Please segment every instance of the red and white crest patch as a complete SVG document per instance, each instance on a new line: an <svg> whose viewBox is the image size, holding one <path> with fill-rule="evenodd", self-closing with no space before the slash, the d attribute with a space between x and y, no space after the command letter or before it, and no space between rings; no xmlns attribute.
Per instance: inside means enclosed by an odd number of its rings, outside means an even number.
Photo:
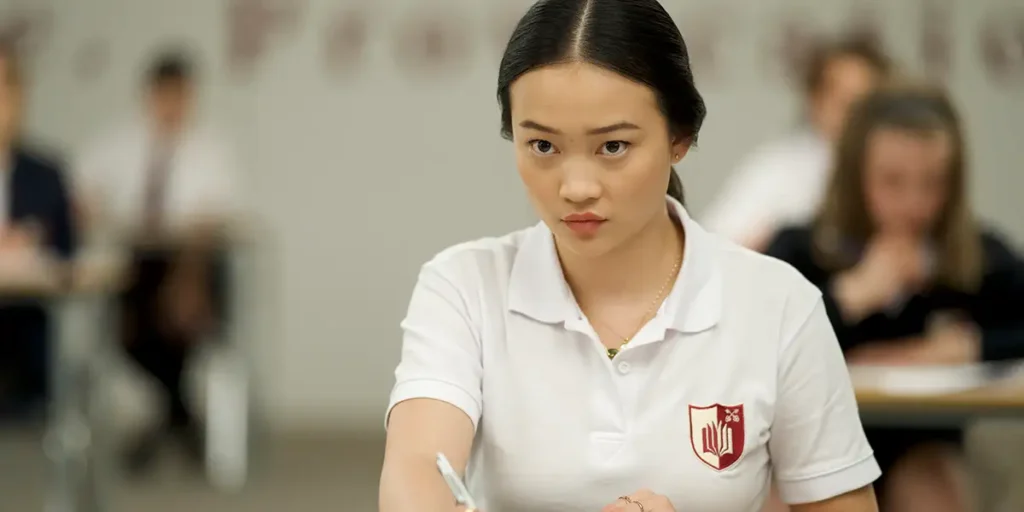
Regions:
<svg viewBox="0 0 1024 512"><path fill-rule="evenodd" d="M743 404L729 406L718 404L707 406L689 406L689 417L691 429L691 444L697 457L708 466L718 471L725 470L734 464L743 454L745 433Z"/></svg>

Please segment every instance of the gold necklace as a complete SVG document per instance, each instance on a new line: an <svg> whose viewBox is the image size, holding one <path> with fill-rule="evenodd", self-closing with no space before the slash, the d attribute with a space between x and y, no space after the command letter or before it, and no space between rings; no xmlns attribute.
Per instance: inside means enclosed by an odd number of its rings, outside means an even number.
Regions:
<svg viewBox="0 0 1024 512"><path fill-rule="evenodd" d="M607 355L611 360L628 345L634 336L638 333L654 314L660 306L670 286L674 281L678 274L682 260L682 250L680 254L673 266L668 276L652 302L642 317L640 323L629 337L622 336L604 322L598 321L615 335L623 340L618 348L607 348Z"/></svg>

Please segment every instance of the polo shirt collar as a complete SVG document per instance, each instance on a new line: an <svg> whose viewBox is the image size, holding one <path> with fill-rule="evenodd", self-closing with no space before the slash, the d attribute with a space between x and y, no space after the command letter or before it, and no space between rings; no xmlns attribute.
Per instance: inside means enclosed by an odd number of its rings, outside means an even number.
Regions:
<svg viewBox="0 0 1024 512"><path fill-rule="evenodd" d="M509 309L545 323L558 323L577 317L575 301L562 270L555 246L553 234L542 221L528 230L514 260L510 278L508 303Z"/></svg>
<svg viewBox="0 0 1024 512"><path fill-rule="evenodd" d="M717 241L691 218L681 203L667 196L668 205L674 215L682 225L686 238L682 267L670 294L663 303L654 321L667 328L686 333L703 331L716 325L721 315L721 281L716 260ZM544 223L540 222L528 230L515 258L510 276L508 306L510 310L544 323L571 322L578 318L579 310L562 271L555 247L553 235Z"/></svg>

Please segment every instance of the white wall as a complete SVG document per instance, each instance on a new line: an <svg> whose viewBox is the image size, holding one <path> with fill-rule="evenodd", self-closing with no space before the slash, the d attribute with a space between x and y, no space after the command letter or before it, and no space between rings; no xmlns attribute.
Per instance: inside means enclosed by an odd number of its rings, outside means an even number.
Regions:
<svg viewBox="0 0 1024 512"><path fill-rule="evenodd" d="M398 327L419 265L442 247L467 238L502 233L532 222L533 216L517 181L510 147L499 138L495 85L502 33L526 3L495 0L265 1L297 10L290 29L286 20L249 76L232 74L227 68L227 0L32 0L0 3L51 6L54 20L38 52L30 123L35 131L70 147L83 142L105 118L133 106L139 62L162 40L186 36L202 50L208 73L204 101L207 114L225 122L245 152L253 198L274 242L261 259L264 270L253 306L258 335L252 340L260 362L260 383L272 419L282 425L338 422L378 425L390 385L400 343ZM665 1L689 37L699 65L698 80L710 108L700 147L683 165L691 207L699 212L743 153L795 124L798 100L769 57L790 13L823 30L857 18L853 5L875 6L889 48L906 64L920 62L920 1L793 0ZM1019 239L1024 239L1022 216L1013 211L1019 191L1024 189L1024 145L1019 137L1024 128L1024 42L1017 40L1017 82L1004 86L983 68L979 47L982 34L1004 34L985 20L1024 24L1024 8L1012 0L957 1L950 24L951 66L946 78L965 114L975 170L973 194L979 211ZM415 69L395 47L398 36L414 20L430 20L432 15L464 31L463 57L446 72ZM322 66L325 31L341 9L367 13L366 51L333 74ZM74 75L82 44L109 48L108 68L97 79L83 82Z"/></svg>

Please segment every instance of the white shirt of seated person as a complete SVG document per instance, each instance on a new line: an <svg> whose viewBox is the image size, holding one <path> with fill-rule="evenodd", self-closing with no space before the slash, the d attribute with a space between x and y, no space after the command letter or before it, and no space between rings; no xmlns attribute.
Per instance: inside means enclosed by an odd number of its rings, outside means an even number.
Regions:
<svg viewBox="0 0 1024 512"><path fill-rule="evenodd" d="M668 497L678 511L759 511L774 475L783 499L789 503L819 502L870 484L881 474L864 434L847 369L817 289L785 263L749 251L702 230L675 199L667 198L686 235L683 265L674 287L656 315L612 361L580 310L562 275L550 230L542 223L500 238L487 238L451 247L423 266L405 320L402 354L389 407L414 397L446 401L465 412L477 428L467 474L467 484L485 512L536 510L599 510L619 497L645 487Z"/></svg>
<svg viewBox="0 0 1024 512"><path fill-rule="evenodd" d="M99 214L106 230L131 233L141 227L146 199L146 188L157 145L143 119L123 123L101 136L78 155L74 167L74 177L77 191L102 210ZM195 223L210 219L229 220L238 216L242 209L235 155L230 145L210 127L196 126L186 129L172 151L164 187L162 221L168 230L187 229Z"/></svg>
<svg viewBox="0 0 1024 512"><path fill-rule="evenodd" d="M811 220L821 202L831 170L832 152L830 144L820 135L806 131L763 146L745 159L736 170L732 172L718 195L700 219L707 229L744 245L766 244L778 229L791 225L805 223Z"/></svg>

